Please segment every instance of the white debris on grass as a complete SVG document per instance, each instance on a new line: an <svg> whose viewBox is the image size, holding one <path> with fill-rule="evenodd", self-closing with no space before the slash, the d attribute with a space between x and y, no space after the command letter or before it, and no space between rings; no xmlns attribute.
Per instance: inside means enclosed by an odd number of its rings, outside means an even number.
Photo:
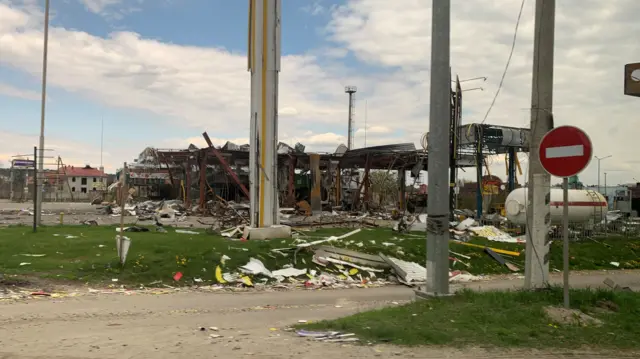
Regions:
<svg viewBox="0 0 640 359"><path fill-rule="evenodd" d="M246 274L257 275L263 275L269 277L273 277L273 274L265 266L261 260L251 257L248 263L240 267L239 270Z"/></svg>

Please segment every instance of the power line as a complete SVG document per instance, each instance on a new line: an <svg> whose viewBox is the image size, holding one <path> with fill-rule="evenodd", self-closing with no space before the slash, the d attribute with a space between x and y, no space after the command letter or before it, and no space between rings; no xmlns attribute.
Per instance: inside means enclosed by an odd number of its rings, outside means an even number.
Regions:
<svg viewBox="0 0 640 359"><path fill-rule="evenodd" d="M497 90L495 94L491 104L488 109L481 123L482 125L486 121L495 103L503 85L504 80L508 71L510 64L514 51L516 43L519 26L524 7L526 0L522 0L515 26L515 28L511 47L509 55Z"/></svg>

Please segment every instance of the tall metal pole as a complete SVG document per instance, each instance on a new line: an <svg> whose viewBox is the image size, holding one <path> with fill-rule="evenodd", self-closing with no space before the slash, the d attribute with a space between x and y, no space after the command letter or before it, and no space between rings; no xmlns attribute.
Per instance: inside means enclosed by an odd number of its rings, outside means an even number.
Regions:
<svg viewBox="0 0 640 359"><path fill-rule="evenodd" d="M608 236L608 219L607 214L609 210L609 201L607 193L608 192L607 185L607 172L605 172L604 175L604 196L606 201L606 205L604 215L604 224L605 236Z"/></svg>
<svg viewBox="0 0 640 359"><path fill-rule="evenodd" d="M101 132L100 151L100 169L103 170L103 148L104 130L104 116L102 116L101 121Z"/></svg>
<svg viewBox="0 0 640 359"><path fill-rule="evenodd" d="M348 95L349 102L348 117L348 132L347 147L349 150L353 149L354 143L353 132L354 128L354 118L355 112L354 114L355 106L355 94L357 91L357 87L353 86L346 86L345 91ZM366 124L365 129L366 131Z"/></svg>
<svg viewBox="0 0 640 359"><path fill-rule="evenodd" d="M597 172L598 170L598 176L597 183L598 193L601 193L600 182L600 163L601 159L596 157L598 161Z"/></svg>
<svg viewBox="0 0 640 359"><path fill-rule="evenodd" d="M568 178L564 177L563 180L563 224L562 228L563 240L563 287L564 307L568 309L570 305L569 298L569 242L568 229L569 223L568 216Z"/></svg>
<svg viewBox="0 0 640 359"><path fill-rule="evenodd" d="M597 182L598 193L602 193L601 190L600 181L601 177L600 164L601 160L604 160L608 158L612 157L612 155L602 157L594 156L598 161L597 169L598 173L598 177ZM606 192L606 189L605 190Z"/></svg>
<svg viewBox="0 0 640 359"><path fill-rule="evenodd" d="M525 288L543 287L548 281L549 267L548 259L549 247L548 235L550 206L549 200L550 190L550 176L544 169L541 164L538 152L541 140L548 131L553 128L552 106L553 102L553 77L554 55L555 0L536 0L534 36L534 46L530 129L531 133L529 165L527 216L527 234L525 268Z"/></svg>
<svg viewBox="0 0 640 359"><path fill-rule="evenodd" d="M432 29L430 87L430 105L428 147L428 183L429 187L427 237L426 241L427 249L427 276L426 295L449 295L449 265L448 261L449 241L449 185L448 170L450 157L449 134L451 84L450 83L450 0L432 0Z"/></svg>
<svg viewBox="0 0 640 359"><path fill-rule="evenodd" d="M40 127L39 148L38 164L37 165L40 176L36 176L36 180L42 180L42 176L44 172L44 156L45 140L44 136L45 126L46 92L47 74L48 52L49 17L50 11L50 0L45 0L44 38L43 53L42 78L41 119ZM36 200L38 209L41 208L43 194L39 192L36 196L37 200ZM39 209L34 215L38 224L41 224L41 212Z"/></svg>
<svg viewBox="0 0 640 359"><path fill-rule="evenodd" d="M352 143L352 135L351 135L353 130L352 127L352 119L353 99L353 93L349 93L349 100L348 121L348 142L347 147L349 150L352 149L353 144Z"/></svg>
<svg viewBox="0 0 640 359"><path fill-rule="evenodd" d="M33 185L34 215L33 228L33 232L37 231L38 220L38 216L35 214L41 212L38 203L38 198L39 198L38 194L39 190L38 181L38 172L36 164L36 161L38 157L37 151L37 147L34 146L34 167L33 176L34 174Z"/></svg>

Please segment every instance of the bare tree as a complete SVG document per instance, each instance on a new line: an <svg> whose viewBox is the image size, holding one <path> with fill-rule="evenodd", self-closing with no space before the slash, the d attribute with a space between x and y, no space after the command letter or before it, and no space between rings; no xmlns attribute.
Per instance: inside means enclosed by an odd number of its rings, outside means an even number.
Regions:
<svg viewBox="0 0 640 359"><path fill-rule="evenodd" d="M386 203L390 198L394 198L397 194L398 182L396 174L383 170L381 171L371 171L370 175L370 179L372 194L377 197L378 201L378 205L381 206Z"/></svg>

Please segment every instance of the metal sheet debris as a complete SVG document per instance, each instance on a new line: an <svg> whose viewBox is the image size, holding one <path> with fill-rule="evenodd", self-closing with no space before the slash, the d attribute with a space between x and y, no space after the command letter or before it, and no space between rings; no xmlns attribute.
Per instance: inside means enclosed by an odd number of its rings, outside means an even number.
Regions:
<svg viewBox="0 0 640 359"><path fill-rule="evenodd" d="M513 237L506 233L493 226L482 226L478 227L471 227L467 229L477 236L486 238L491 241L501 242L506 243L524 243L520 238Z"/></svg>
<svg viewBox="0 0 640 359"><path fill-rule="evenodd" d="M307 274L307 270L305 269L297 269L293 267L287 267L289 268L285 268L271 272L274 277L286 277L284 278L292 277L296 277L301 276Z"/></svg>
<svg viewBox="0 0 640 359"><path fill-rule="evenodd" d="M350 342L356 342L360 340L355 337L355 333L343 333L335 331L330 331L322 332L312 331L300 330L296 332L298 336L312 339L316 341L320 341L329 343Z"/></svg>
<svg viewBox="0 0 640 359"><path fill-rule="evenodd" d="M379 255L370 255L354 251L335 247L321 246L317 250L324 252L322 256L326 258L330 258L337 259L344 262L358 264L365 266L377 268L389 268L389 264L382 259Z"/></svg>

